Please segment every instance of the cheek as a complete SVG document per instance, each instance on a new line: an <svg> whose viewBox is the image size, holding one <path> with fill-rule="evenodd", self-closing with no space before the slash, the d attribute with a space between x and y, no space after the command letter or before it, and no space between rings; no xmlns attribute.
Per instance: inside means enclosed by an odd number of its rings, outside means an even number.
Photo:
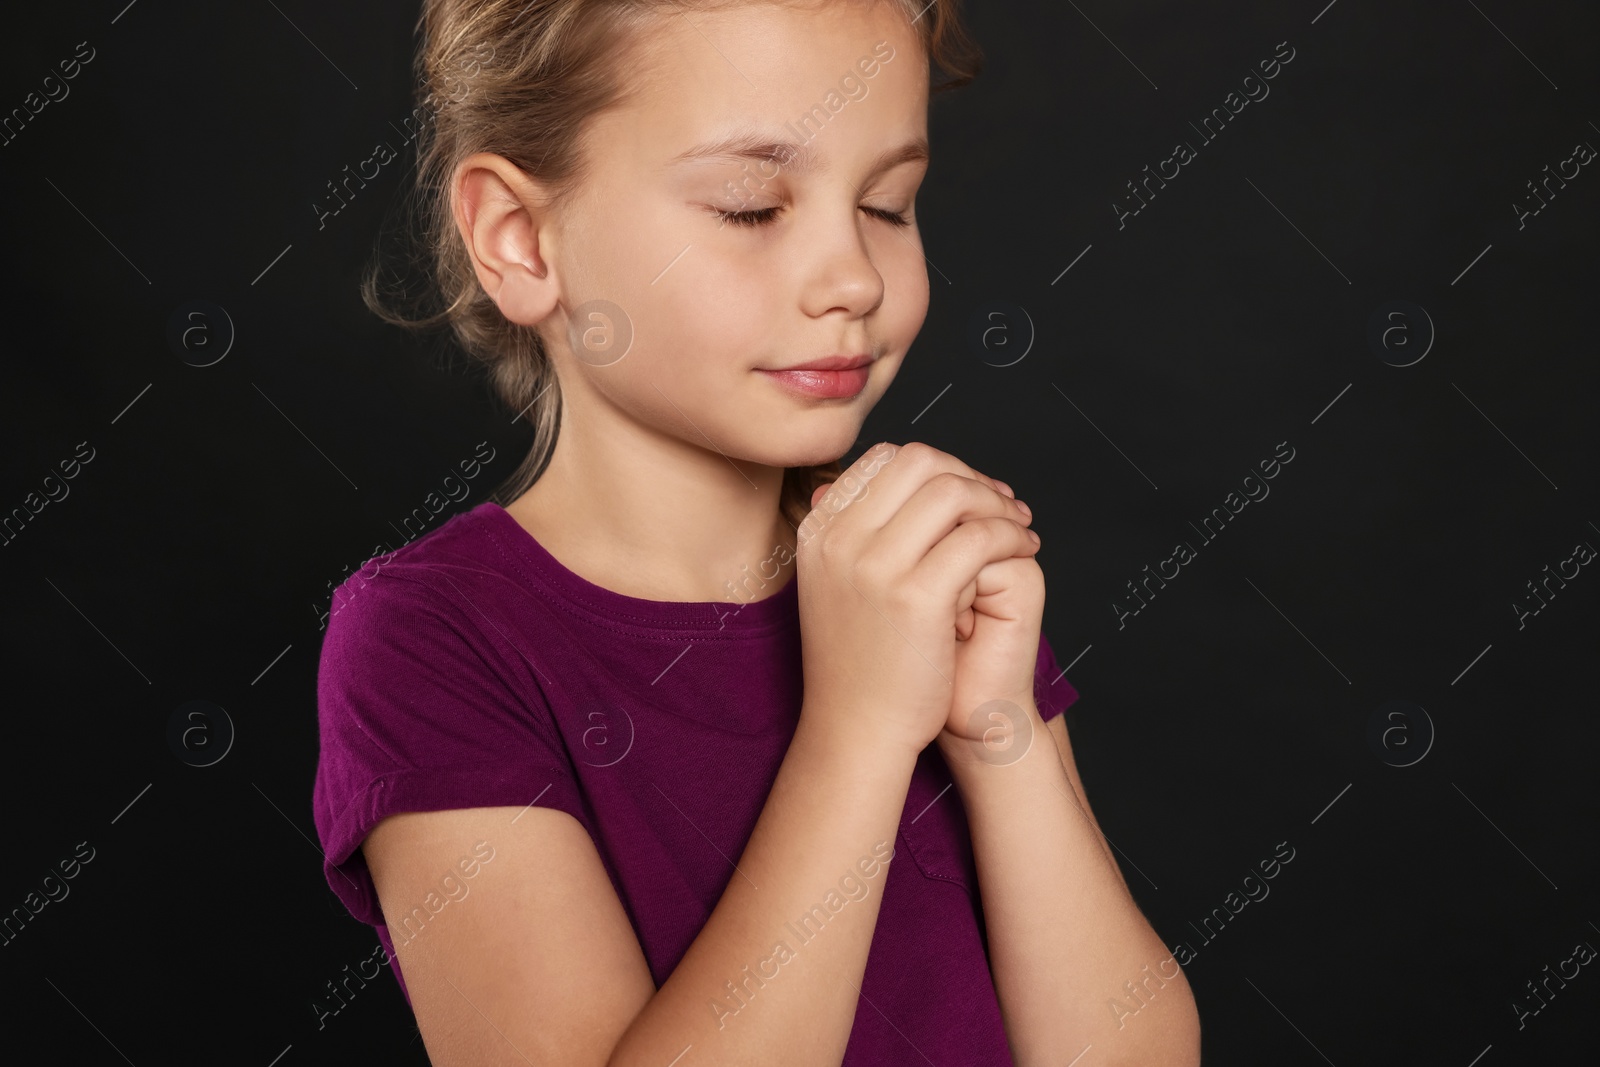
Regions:
<svg viewBox="0 0 1600 1067"><path fill-rule="evenodd" d="M749 383L749 368L768 362L776 355L791 356L777 336L777 325L789 321L772 297L777 287L770 275L743 267L734 270L717 261L705 244L691 247L653 286L650 281L663 270L657 263L635 271L617 304L625 302L634 334L629 354L613 365L588 372L595 387L638 418L673 432L699 433L684 425L685 416L716 438L717 412L740 410L737 400Z"/></svg>
<svg viewBox="0 0 1600 1067"><path fill-rule="evenodd" d="M772 268L760 269L746 263L716 262L708 250L693 247L673 269L686 268L666 300L656 302L655 312L660 318L664 338L671 338L671 350L661 358L682 361L684 373L694 373L697 368L712 370L732 362L754 365L774 354L771 347L778 342L778 325L793 320L792 307L786 317L779 297L783 280ZM689 264L689 258L703 252L701 263Z"/></svg>
<svg viewBox="0 0 1600 1067"><path fill-rule="evenodd" d="M880 330L887 342L902 347L909 345L923 325L930 304L930 287L926 261L921 254L919 244L913 240L908 243L891 237L900 248L879 257L876 262L885 286L883 303L879 310Z"/></svg>
<svg viewBox="0 0 1600 1067"><path fill-rule="evenodd" d="M646 277L643 287L653 329L658 329L664 347L655 357L680 363L685 374L716 370L732 364L755 365L776 354L791 355L783 350L783 329L794 321L793 296L780 266L739 248L737 240L720 246L715 235L696 241L690 237L673 248L672 256L689 244L687 252L652 286Z"/></svg>
<svg viewBox="0 0 1600 1067"><path fill-rule="evenodd" d="M620 309L633 340L625 358L605 369L631 389L641 387L653 396L650 379L687 380L715 367L731 354L749 349L751 324L772 320L759 273L719 252L709 238L690 227L662 222L671 213L664 209L644 215L616 217L583 233L584 251L568 274L569 292L577 310L587 300L606 300Z"/></svg>

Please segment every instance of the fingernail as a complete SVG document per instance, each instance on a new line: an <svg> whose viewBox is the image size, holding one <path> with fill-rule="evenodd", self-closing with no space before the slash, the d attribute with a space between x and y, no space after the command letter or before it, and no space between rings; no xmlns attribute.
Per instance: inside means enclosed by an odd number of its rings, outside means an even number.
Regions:
<svg viewBox="0 0 1600 1067"><path fill-rule="evenodd" d="M1020 500L1015 500L1014 502L1017 508L1027 516L1031 518L1032 514L1031 508L1024 502Z"/></svg>
<svg viewBox="0 0 1600 1067"><path fill-rule="evenodd" d="M1009 497L1015 499L1015 493L1011 486L1004 482L997 479L995 483L999 490Z"/></svg>
<svg viewBox="0 0 1600 1067"><path fill-rule="evenodd" d="M1041 544L1041 539L1038 533L1030 529L1028 533L1033 542L1036 546Z"/></svg>

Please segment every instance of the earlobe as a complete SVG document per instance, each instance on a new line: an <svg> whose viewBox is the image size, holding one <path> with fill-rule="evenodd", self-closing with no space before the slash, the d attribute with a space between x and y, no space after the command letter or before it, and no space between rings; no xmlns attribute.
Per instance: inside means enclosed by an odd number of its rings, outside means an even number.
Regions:
<svg viewBox="0 0 1600 1067"><path fill-rule="evenodd" d="M559 287L548 264L541 256L540 239L548 241L543 213L533 206L539 202L534 186L518 168L503 157L481 153L464 160L457 171L452 200L454 219L481 286L509 321L532 327L551 313L559 301Z"/></svg>
<svg viewBox="0 0 1600 1067"><path fill-rule="evenodd" d="M536 275L527 267L521 264L513 264L503 274L499 290L490 294L503 314L509 321L525 326L533 326L547 318L557 305L558 291L547 271L542 275Z"/></svg>

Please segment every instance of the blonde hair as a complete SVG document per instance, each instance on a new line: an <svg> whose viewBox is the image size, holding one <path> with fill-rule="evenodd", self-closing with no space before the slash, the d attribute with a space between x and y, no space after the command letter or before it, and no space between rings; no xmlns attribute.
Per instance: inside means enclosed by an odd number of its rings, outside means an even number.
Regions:
<svg viewBox="0 0 1600 1067"><path fill-rule="evenodd" d="M556 372L537 330L508 321L481 287L451 213L450 182L460 161L479 151L501 155L551 190L553 204L579 188L592 161L582 157L581 135L590 117L625 102L627 57L661 13L790 0L424 0L417 25L419 45L415 58L417 173L406 202L402 237L414 248L405 263L421 263L430 274L421 299L435 309L408 316L402 306L418 307L402 281L385 292L382 255L374 255L361 285L367 307L388 323L420 331L447 325L459 345L485 371L494 394L512 411L523 413L536 430L532 448L517 469L495 490L492 498L506 506L539 479L553 453L563 408ZM899 7L921 38L929 58L931 93L970 84L982 68L983 55L962 24L957 0L885 0ZM796 527L809 511L813 490L840 477L842 464L787 468L779 508Z"/></svg>

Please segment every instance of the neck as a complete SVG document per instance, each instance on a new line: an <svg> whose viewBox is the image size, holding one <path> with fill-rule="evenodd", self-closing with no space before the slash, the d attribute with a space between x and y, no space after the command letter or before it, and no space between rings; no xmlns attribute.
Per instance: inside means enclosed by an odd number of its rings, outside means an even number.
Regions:
<svg viewBox="0 0 1600 1067"><path fill-rule="evenodd" d="M781 590L793 577L796 530L779 510L784 469L742 461L652 433L647 427L611 427L600 439L582 434L573 421L564 424L551 460L537 483L505 509L564 566L604 589L643 599L685 602L747 602L763 599Z"/></svg>

